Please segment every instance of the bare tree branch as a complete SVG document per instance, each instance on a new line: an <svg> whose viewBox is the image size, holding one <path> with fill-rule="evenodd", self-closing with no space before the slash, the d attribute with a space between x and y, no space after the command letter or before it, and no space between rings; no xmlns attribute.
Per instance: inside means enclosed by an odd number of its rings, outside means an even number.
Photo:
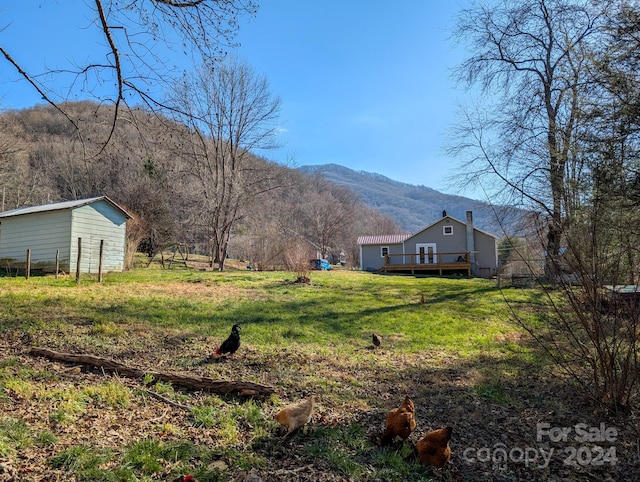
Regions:
<svg viewBox="0 0 640 482"><path fill-rule="evenodd" d="M105 42L104 50L94 55L107 57L107 62L90 60L82 64L66 68L46 69L42 72L28 71L5 47L0 47L3 57L38 93L43 99L64 114L78 131L82 126L65 113L63 103L68 95L72 93L114 104L111 129L92 155L100 154L113 137L117 120L123 108L137 99L153 110L166 108L162 101L164 88L171 83L174 67L166 61L166 50L173 51L195 65L205 62L212 64L224 57L226 49L232 47L241 16L256 14L258 4L253 0L135 0L126 4L112 0L94 0L91 15L94 19L89 28L98 29ZM111 85L111 80L115 90L104 93L105 86ZM60 82L68 79L68 86L62 86Z"/></svg>
<svg viewBox="0 0 640 482"><path fill-rule="evenodd" d="M76 122L66 114L66 112L54 101L43 90L40 86L20 65L1 45L0 47L0 51L8 62L13 65L21 76L34 87L35 90L41 95L43 100L44 100L65 116L73 126L77 129L79 128Z"/></svg>

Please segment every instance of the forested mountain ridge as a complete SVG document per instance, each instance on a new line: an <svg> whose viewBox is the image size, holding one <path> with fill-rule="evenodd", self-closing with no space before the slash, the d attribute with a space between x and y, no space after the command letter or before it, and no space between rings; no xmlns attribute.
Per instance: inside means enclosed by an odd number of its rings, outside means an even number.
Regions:
<svg viewBox="0 0 640 482"><path fill-rule="evenodd" d="M365 204L390 217L408 233L414 233L438 220L442 215L442 211L446 210L447 214L462 221L466 221L466 211L473 211L474 226L502 238L504 228L498 223L495 210L500 209L486 203L461 196L446 194L422 185L413 185L393 180L377 173L357 171L335 164L325 165L307 165L297 168L302 172L308 174L317 174L337 185L347 187L357 194Z"/></svg>
<svg viewBox="0 0 640 482"><path fill-rule="evenodd" d="M88 102L77 102L66 106L79 130L51 106L43 106L0 113L0 187L2 191L2 210L34 205L106 195L135 215L126 227L131 249L141 249L150 255L179 243L194 252L211 253L212 233L218 223L229 223L223 203L205 194L224 189L221 194L234 199L233 225L229 231L227 254L243 259L264 270L294 263L286 254L297 252L301 260L319 256L345 259L353 266L359 265L358 236L415 232L440 219L443 210L464 222L468 210L473 211L475 226L500 237L502 232L497 224L491 207L478 201L444 194L429 188L401 183L377 174L358 172L338 165L310 166L294 169L251 154L242 155L236 175L222 183L213 170L204 169L212 162L227 162L206 157L217 151L206 145L212 141L176 121L139 109L119 118L108 146L100 143L112 127L109 121L111 107Z"/></svg>
<svg viewBox="0 0 640 482"><path fill-rule="evenodd" d="M401 228L388 217L367 206L349 189L246 152L237 152L234 176L229 175L228 152L223 143L211 147L215 140L177 121L143 109L132 109L119 115L116 124L111 123L113 107L86 101L65 104L65 111L73 122L51 106L37 106L21 110L0 112L0 186L3 211L21 207L106 195L135 216L127 224L129 251L139 249L151 255L180 244L193 252L213 254L213 232L221 223L229 227L226 254L242 259L261 269L279 268L295 262L288 254L296 253L306 267L310 258L321 256L346 259L349 264L357 266L359 251L356 241L359 235L401 232ZM217 199L211 193L223 195Z"/></svg>

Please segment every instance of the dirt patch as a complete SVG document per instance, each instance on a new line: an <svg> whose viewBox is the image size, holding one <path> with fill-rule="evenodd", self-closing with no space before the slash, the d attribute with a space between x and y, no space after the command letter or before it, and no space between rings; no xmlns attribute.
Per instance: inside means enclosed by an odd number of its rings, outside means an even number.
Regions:
<svg viewBox="0 0 640 482"><path fill-rule="evenodd" d="M189 411L146 394L140 381L119 377L119 382L130 389L132 399L126 406L104 403L87 403L72 421L60 421L55 415L64 396L48 397L3 386L2 417L25 421L31 433L50 433L56 436L55 444L27 444L10 456L0 458L0 480L39 481L76 480L70 470L51 468L51 458L67 448L84 444L117 453L138 440L155 439L166 443L184 441L220 451L219 478L207 480L231 480L246 467L246 460L256 460L256 468L265 481L290 481L403 480L402 467L382 461L388 458L403 457L426 431L446 425L453 426L452 459L442 470L414 468L406 480L475 481L548 481L640 480L640 462L637 451L638 421L635 415L617 416L602 412L578 396L570 383L551 373L523 365L515 369L502 359L459 360L437 353L406 355L383 349L369 350L368 340L353 347L353 352L336 355L293 348L265 352L245 344L235 356L221 363L206 363L206 353L199 352L192 338L169 332L165 340L157 333L145 333L149 352L127 349L112 355L121 362L223 379L242 379L276 386L278 402L285 403L314 393L319 403L311 425L283 441L275 432L257 436L251 422L238 419L239 430L230 446L221 426L205 427L195 423ZM16 374L23 369L36 374L34 383L51 393L63 394L84 387L100 385L115 376L27 355L24 340L16 336L0 345L2 360L14 360ZM418 427L407 443L380 450L373 442L382 429L386 412L400 403L406 393L414 399ZM183 405L197 407L212 403L207 393L180 391L169 395ZM149 480L165 480L175 473L176 465L166 461L162 470L151 475ZM258 407L269 417L276 409L276 401L257 400ZM241 407L247 400L230 398L223 403ZM336 461L332 457L339 448L348 460ZM230 452L247 458L241 467Z"/></svg>

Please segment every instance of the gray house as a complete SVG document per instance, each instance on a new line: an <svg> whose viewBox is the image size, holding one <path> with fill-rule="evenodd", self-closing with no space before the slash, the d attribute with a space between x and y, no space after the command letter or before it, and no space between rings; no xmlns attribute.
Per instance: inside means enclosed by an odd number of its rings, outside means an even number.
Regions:
<svg viewBox="0 0 640 482"><path fill-rule="evenodd" d="M51 272L55 271L56 256L58 256L59 269L68 273L76 271L80 238L80 273L98 273L100 247L102 243L102 272L124 270L126 221L132 217L123 209L107 197L103 196L87 199L63 202L31 207L20 208L0 213L0 268L25 266L27 249L31 252L31 264L33 268Z"/></svg>
<svg viewBox="0 0 640 482"><path fill-rule="evenodd" d="M488 278L495 276L498 264L497 237L473 227L472 211L466 211L466 223L443 213L443 217L415 234L360 236L357 241L360 247L360 268L364 270L416 274L460 274Z"/></svg>

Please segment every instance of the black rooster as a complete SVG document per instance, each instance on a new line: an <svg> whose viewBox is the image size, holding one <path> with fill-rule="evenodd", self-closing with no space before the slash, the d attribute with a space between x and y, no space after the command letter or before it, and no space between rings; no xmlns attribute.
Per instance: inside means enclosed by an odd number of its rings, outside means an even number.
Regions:
<svg viewBox="0 0 640 482"><path fill-rule="evenodd" d="M240 345L240 327L238 324L234 324L232 328L231 333L227 339L217 348L211 358L219 358L225 355L233 355L238 349Z"/></svg>

